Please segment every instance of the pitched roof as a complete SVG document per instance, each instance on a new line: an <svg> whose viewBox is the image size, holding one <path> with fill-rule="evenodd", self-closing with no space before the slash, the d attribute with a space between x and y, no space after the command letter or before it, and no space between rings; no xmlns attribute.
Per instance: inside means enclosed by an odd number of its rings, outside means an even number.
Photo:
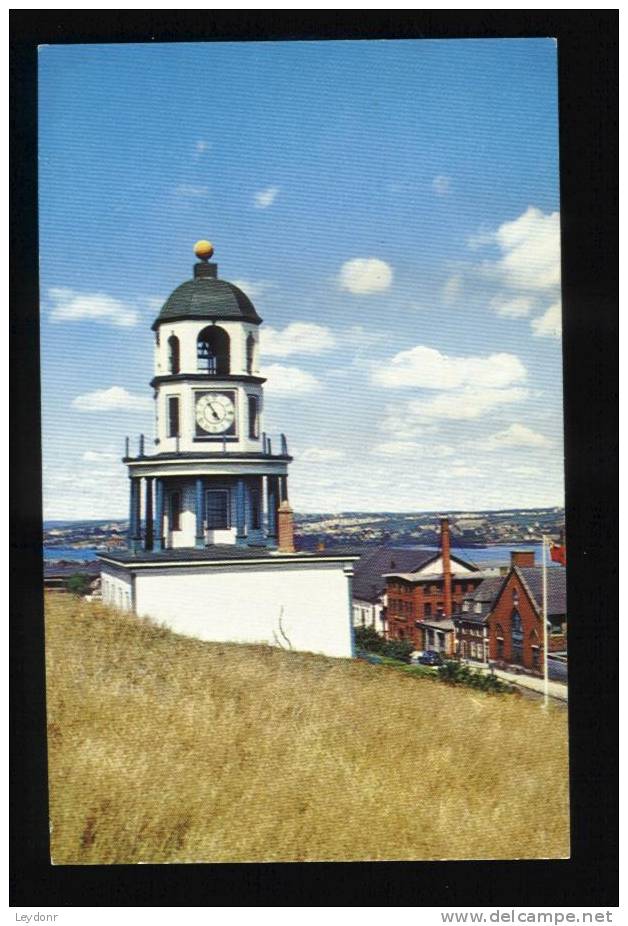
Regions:
<svg viewBox="0 0 628 926"><path fill-rule="evenodd" d="M547 615L566 615L566 568L558 566L547 567ZM543 599L542 586L542 574L543 570L541 566L532 567L514 567L515 571L519 574L532 597L538 611L541 612Z"/></svg>
<svg viewBox="0 0 628 926"><path fill-rule="evenodd" d="M476 623L485 623L499 595L502 586L505 580L506 576L489 576L481 582L474 592L465 597L465 601L469 604L468 610L455 615L455 619Z"/></svg>
<svg viewBox="0 0 628 926"><path fill-rule="evenodd" d="M354 568L353 591L353 597L365 601L374 601L384 592L386 584L384 575L392 571L399 570L403 572L414 572L439 555L438 550L429 550L409 547L382 546L364 553Z"/></svg>

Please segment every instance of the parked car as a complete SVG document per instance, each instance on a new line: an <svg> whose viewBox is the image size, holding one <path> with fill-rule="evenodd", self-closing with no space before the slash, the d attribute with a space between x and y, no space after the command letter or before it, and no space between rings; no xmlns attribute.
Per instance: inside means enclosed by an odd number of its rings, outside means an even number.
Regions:
<svg viewBox="0 0 628 926"><path fill-rule="evenodd" d="M429 666L438 666L443 665L443 660L437 651L427 650L418 659L419 664Z"/></svg>

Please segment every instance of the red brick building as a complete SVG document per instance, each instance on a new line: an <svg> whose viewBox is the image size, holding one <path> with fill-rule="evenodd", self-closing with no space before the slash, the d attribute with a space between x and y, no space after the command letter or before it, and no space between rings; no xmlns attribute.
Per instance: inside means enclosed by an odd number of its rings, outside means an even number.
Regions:
<svg viewBox="0 0 628 926"><path fill-rule="evenodd" d="M542 579L542 567L535 565L534 553L511 553L511 568L505 579L487 619L490 660L501 666L520 666L530 671L541 673L543 668ZM562 566L547 567L548 653L567 652L566 604L566 571Z"/></svg>
<svg viewBox="0 0 628 926"><path fill-rule="evenodd" d="M416 572L392 572L386 575L386 603L387 635L389 639L411 641L416 650L435 650L446 655L453 655L455 650L455 639L453 617L461 612L464 600L473 593L482 581L483 575L474 564L451 554L448 520L444 517L441 521L441 551L436 551Z"/></svg>
<svg viewBox="0 0 628 926"><path fill-rule="evenodd" d="M460 614L454 615L456 643L455 652L461 659L487 664L489 659L489 640L488 619L492 611L505 579L503 575L485 577L472 594L464 600Z"/></svg>

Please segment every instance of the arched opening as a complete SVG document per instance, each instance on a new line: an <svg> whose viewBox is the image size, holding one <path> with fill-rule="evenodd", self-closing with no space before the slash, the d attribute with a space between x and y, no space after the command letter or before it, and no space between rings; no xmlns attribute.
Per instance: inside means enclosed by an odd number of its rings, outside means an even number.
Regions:
<svg viewBox="0 0 628 926"><path fill-rule="evenodd" d="M179 373L180 369L180 351L179 340L175 335L171 335L168 340L168 368L170 373L175 374Z"/></svg>
<svg viewBox="0 0 628 926"><path fill-rule="evenodd" d="M249 334L246 341L246 370L247 374L251 374L253 371L254 358L255 340L252 334Z"/></svg>
<svg viewBox="0 0 628 926"><path fill-rule="evenodd" d="M229 336L225 330L218 326L208 326L199 333L197 341L197 370L213 375L225 375L230 373L230 341Z"/></svg>
<svg viewBox="0 0 628 926"><path fill-rule="evenodd" d="M521 617L516 609L512 612L511 619L511 660L519 664L523 663L523 627Z"/></svg>

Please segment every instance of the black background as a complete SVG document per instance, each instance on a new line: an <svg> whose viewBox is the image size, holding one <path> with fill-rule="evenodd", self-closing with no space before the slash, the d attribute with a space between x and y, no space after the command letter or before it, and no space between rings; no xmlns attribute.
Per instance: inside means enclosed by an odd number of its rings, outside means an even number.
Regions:
<svg viewBox="0 0 628 926"><path fill-rule="evenodd" d="M617 363L618 314L617 309L618 222L617 207L617 11L338 11L266 11L54 11L11 11L11 320L11 612L11 904L23 906L310 906L569 905L612 906L618 903L617 839L618 829L617 668L618 664ZM36 137L37 45L49 43L230 40L502 37L553 36L558 38L566 454L568 567L572 858L560 861L114 866L53 866L49 864L42 601Z"/></svg>

